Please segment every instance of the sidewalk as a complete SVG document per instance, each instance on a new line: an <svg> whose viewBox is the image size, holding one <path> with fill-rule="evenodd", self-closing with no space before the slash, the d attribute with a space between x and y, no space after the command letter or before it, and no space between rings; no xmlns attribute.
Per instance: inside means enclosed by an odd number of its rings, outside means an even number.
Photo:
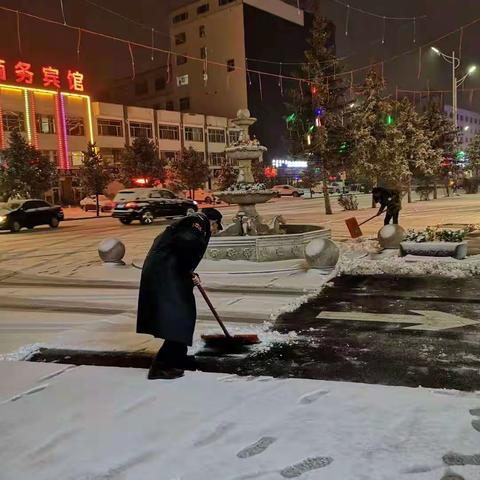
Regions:
<svg viewBox="0 0 480 480"><path fill-rule="evenodd" d="M242 480L259 478L269 480L288 478L343 480L363 479L380 480L407 478L413 480L440 480L447 472L461 474L456 479L474 480L480 473L478 456L480 439L477 423L480 394L450 391L293 379L253 378L201 373L186 373L185 377L172 381L146 381L145 370L0 361L0 423L2 427L0 458L2 480L104 479L143 480Z"/></svg>

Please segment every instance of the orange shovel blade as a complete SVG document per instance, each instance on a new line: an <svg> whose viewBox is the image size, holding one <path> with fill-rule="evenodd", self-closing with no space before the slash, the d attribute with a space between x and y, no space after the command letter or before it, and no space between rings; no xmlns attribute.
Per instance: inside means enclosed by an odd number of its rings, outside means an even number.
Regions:
<svg viewBox="0 0 480 480"><path fill-rule="evenodd" d="M358 238L362 236L363 234L356 218L352 217L345 220L345 222L352 238Z"/></svg>

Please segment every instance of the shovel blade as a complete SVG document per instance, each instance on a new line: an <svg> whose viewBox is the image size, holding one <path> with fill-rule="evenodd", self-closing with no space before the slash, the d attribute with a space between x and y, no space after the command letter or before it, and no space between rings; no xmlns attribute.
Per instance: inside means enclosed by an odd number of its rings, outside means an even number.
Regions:
<svg viewBox="0 0 480 480"><path fill-rule="evenodd" d="M363 234L358 222L356 218L352 217L345 220L345 222L349 231L351 236L353 239L361 237Z"/></svg>

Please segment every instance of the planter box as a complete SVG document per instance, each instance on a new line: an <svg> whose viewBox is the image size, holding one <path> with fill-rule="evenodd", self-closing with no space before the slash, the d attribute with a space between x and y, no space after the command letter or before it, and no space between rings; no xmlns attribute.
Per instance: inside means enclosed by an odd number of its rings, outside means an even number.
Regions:
<svg viewBox="0 0 480 480"><path fill-rule="evenodd" d="M467 242L426 242L422 243L412 242L400 242L400 255L403 256L410 255L440 257L452 257L459 260L464 259L467 254Z"/></svg>

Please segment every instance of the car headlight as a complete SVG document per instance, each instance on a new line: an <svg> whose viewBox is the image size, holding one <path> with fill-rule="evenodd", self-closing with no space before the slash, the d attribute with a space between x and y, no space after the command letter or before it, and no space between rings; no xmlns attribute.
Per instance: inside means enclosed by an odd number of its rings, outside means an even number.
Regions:
<svg viewBox="0 0 480 480"><path fill-rule="evenodd" d="M6 221L7 217L5 216L0 216L0 223L2 223Z"/></svg>
<svg viewBox="0 0 480 480"><path fill-rule="evenodd" d="M193 203L194 205L198 205L198 202L197 201L193 201Z"/></svg>

